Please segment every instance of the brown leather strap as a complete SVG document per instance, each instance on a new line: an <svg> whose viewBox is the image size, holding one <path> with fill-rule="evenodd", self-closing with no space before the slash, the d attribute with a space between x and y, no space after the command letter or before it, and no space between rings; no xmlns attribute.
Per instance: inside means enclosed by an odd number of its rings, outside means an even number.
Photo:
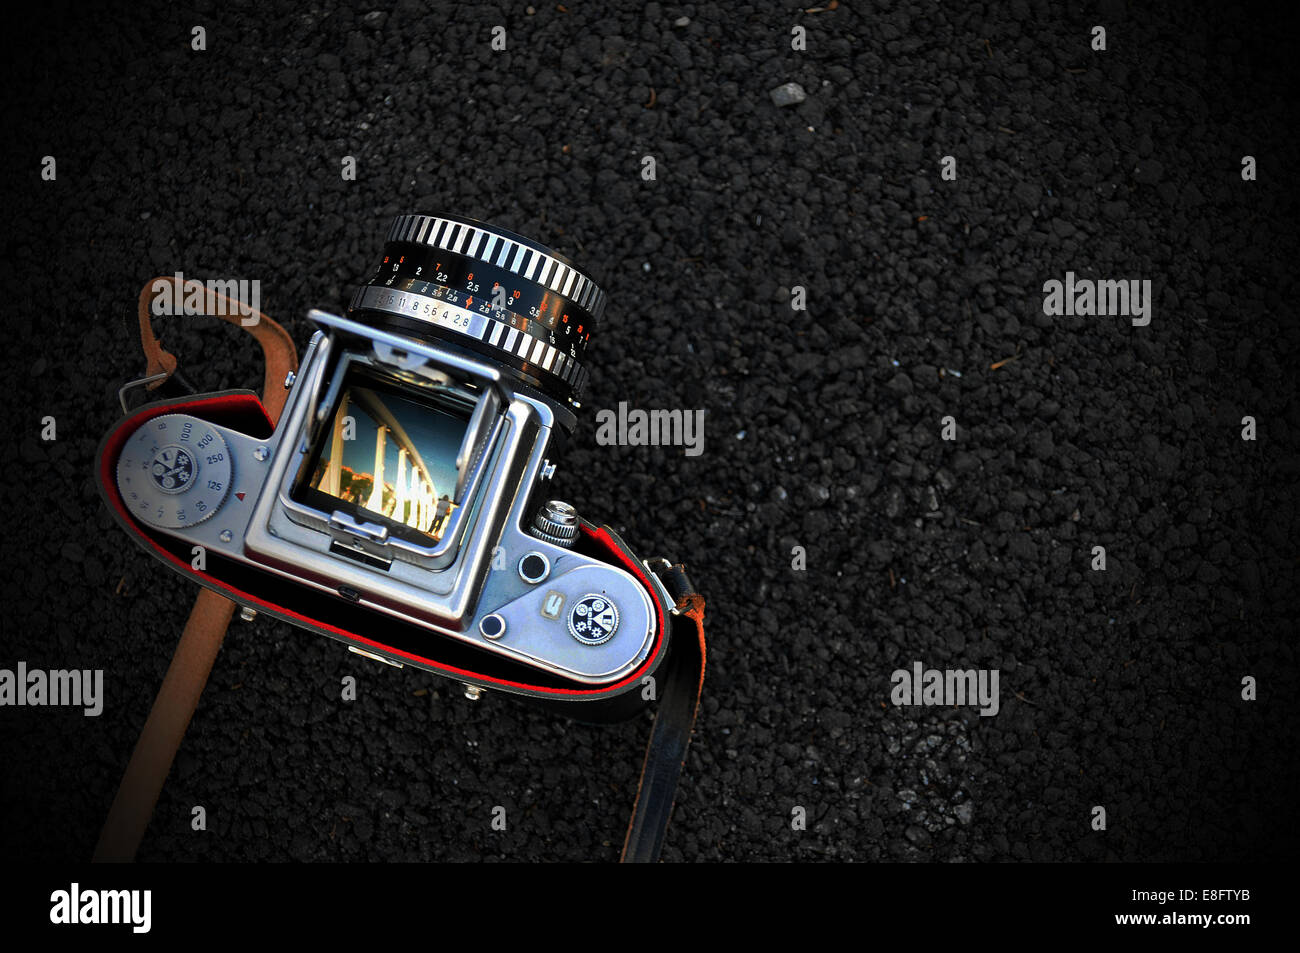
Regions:
<svg viewBox="0 0 1300 953"><path fill-rule="evenodd" d="M216 316L247 331L255 337L262 348L265 364L262 400L272 421L277 421L287 396L282 384L290 372L296 371L298 365L296 349L290 336L280 325L259 311L244 314L240 303L205 287L204 292L205 313ZM177 358L162 347L152 328L152 304L159 294L158 285L164 282L172 282L171 301L182 300L187 289L172 277L162 276L147 282L138 299L138 313L141 341L147 364L145 377L161 374L168 375L148 384L148 390L159 388L177 369Z"/></svg>
<svg viewBox="0 0 1300 953"><path fill-rule="evenodd" d="M150 713L133 752L103 828L93 859L97 862L125 862L133 859L209 675L234 611L236 604L207 589L200 590ZM206 310L252 333L262 347L265 363L262 401L272 422L277 421L287 396L283 383L289 373L297 370L297 356L293 341L280 325L256 310L247 316L253 323L244 325L237 303L221 294L205 289ZM176 279L162 276L147 283L137 300L141 340L147 363L146 376L175 373L176 357L162 348L152 329L151 308L159 283ZM175 287L173 301L186 290L182 287ZM161 385L167 378L161 378L150 385L151 390Z"/></svg>
<svg viewBox="0 0 1300 953"><path fill-rule="evenodd" d="M202 692L236 605L208 589L201 588L151 711L141 733L111 808L94 855L95 862L128 862L132 860L145 831L164 782Z"/></svg>

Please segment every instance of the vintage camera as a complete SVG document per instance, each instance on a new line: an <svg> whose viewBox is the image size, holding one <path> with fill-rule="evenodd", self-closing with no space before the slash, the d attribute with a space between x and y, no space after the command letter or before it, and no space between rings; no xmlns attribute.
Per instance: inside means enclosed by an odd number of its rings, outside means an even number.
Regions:
<svg viewBox="0 0 1300 953"><path fill-rule="evenodd" d="M245 606L344 641L354 650L394 664L418 666L465 682L471 694L493 687L545 701L586 702L594 721L639 705L644 684L666 658L674 605L659 576L606 527L597 527L546 492L560 445L576 426L577 400L588 377L583 355L606 304L605 292L563 255L507 230L462 217L409 214L395 219L378 265L355 294L345 316L310 311L317 326L275 428L250 392L221 392L146 404L106 436L100 458L100 485L119 522L157 558Z"/></svg>

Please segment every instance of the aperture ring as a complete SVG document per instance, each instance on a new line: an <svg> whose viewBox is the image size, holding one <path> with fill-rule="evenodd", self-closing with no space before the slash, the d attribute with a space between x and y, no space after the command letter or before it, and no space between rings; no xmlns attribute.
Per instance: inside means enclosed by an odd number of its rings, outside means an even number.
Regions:
<svg viewBox="0 0 1300 953"><path fill-rule="evenodd" d="M517 326L545 336L558 347L581 358L595 325L594 317L574 301L489 263L441 249L399 242L386 244L383 257L365 284L398 290L409 290L446 299L450 303L487 315L504 310L519 316Z"/></svg>
<svg viewBox="0 0 1300 953"><path fill-rule="evenodd" d="M577 392L581 390L588 376L586 369L570 355L564 353L542 338L510 326L508 322L417 292L370 285L359 289L352 302L352 309L358 311L376 311L426 323L464 335L501 354L510 356L527 371L548 373L569 385Z"/></svg>

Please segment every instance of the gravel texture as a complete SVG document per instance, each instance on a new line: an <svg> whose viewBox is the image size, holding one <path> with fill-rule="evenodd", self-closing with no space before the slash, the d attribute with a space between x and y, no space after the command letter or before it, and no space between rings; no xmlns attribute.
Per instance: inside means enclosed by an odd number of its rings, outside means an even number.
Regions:
<svg viewBox="0 0 1300 953"><path fill-rule="evenodd" d="M308 307L342 308L398 211L451 211L495 222L563 250L603 282L611 308L589 351L593 373L578 431L557 473L557 494L616 528L639 553L685 559L709 600L710 670L665 855L666 860L1200 861L1290 857L1296 838L1297 401L1295 19L1211 3L850 3L819 13L762 4L574 3L562 6L270 4L112 5L91 13L48 2L6 31L5 374L10 383L4 496L16 504L0 545L6 571L0 666L104 669L106 710L0 709L0 855L16 859L87 859L196 590L126 541L94 490L92 455L117 413L116 388L143 368L133 334L136 294L156 274L260 279L263 307L306 346ZM141 860L611 860L618 857L649 718L604 728L576 725L494 694L473 705L448 681L373 664L285 623L234 624L140 848ZM256 345L214 321L176 317L159 330L199 388L261 385ZM706 409L705 451L596 445L594 412L618 405ZM891 705L890 672L924 666L1000 670L1000 711ZM1153 319L1043 315L1043 283L1066 275L1152 281ZM772 92L792 82L807 98L782 109ZM190 831L192 806L205 807L209 831ZM344 675L357 677L358 700L339 700ZM190 49L192 25L206 26L207 51ZM1241 156L1256 157L1258 181L1242 181ZM791 50L792 26L807 27L807 51ZM1106 25L1107 50L1090 49L1093 25ZM57 158L57 180L40 180L43 155ZM1242 416L1257 419L1258 440L1241 440ZM493 806L507 808L507 831L490 829ZM1258 701L1241 700L1246 675L1258 680ZM507 51L492 50L493 26L506 27ZM40 439L44 416L56 417L57 440ZM341 179L342 157L356 157L356 181ZM790 309L794 287L806 289L807 312ZM1092 830L1092 807L1106 808L1107 830Z"/></svg>

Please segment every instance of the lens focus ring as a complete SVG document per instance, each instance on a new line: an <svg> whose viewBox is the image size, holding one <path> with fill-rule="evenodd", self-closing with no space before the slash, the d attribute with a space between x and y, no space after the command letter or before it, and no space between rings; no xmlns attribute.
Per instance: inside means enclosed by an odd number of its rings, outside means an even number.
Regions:
<svg viewBox="0 0 1300 953"><path fill-rule="evenodd" d="M582 361L590 335L606 304L605 292L560 254L507 230L465 218L414 214L398 216L390 230L382 261L353 299L351 313L361 320L382 324L402 333L439 338L481 352L514 369L521 378L560 400L570 399L580 393L588 375Z"/></svg>

